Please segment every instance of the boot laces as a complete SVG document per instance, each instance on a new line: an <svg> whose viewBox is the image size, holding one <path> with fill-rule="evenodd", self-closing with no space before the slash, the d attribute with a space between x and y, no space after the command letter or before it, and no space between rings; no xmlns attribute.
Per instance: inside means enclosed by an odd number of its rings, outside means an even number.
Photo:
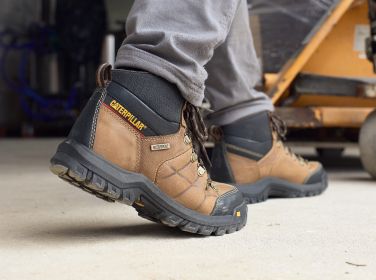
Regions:
<svg viewBox="0 0 376 280"><path fill-rule="evenodd" d="M224 135L224 133L221 127L220 126L212 125L209 129L209 134L214 142L218 143L219 142L223 139Z"/></svg>
<svg viewBox="0 0 376 280"><path fill-rule="evenodd" d="M282 142L286 140L287 129L287 125L286 124L280 117L273 113L270 113L270 117L272 129L277 135L277 140L278 142L283 148L286 152L288 154L302 164L308 164L308 161L302 157L296 154L292 151L290 147L288 147Z"/></svg>
<svg viewBox="0 0 376 280"><path fill-rule="evenodd" d="M208 137L208 131L198 108L190 103L187 103L184 113L184 118L185 118L188 130L188 135L192 140L192 144L193 152L197 154L198 168L202 168L206 171L205 166L211 167L212 165L204 145L205 141L207 141ZM208 174L207 184L206 189L209 187L217 191Z"/></svg>

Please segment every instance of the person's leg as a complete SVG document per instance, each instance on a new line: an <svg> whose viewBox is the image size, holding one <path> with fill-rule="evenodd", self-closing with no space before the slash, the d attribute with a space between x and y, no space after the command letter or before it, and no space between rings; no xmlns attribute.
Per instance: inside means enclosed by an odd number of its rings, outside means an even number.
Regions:
<svg viewBox="0 0 376 280"><path fill-rule="evenodd" d="M208 77L204 66L211 59L214 49L224 41L229 31L233 19L239 5L240 0L206 0L202 1L192 0L179 1L175 0L137 0L134 4L127 19L126 26L127 36L118 52L115 64L116 68L129 67L144 70L159 76L177 85L186 100L196 106L201 105L204 95L205 81Z"/></svg>
<svg viewBox="0 0 376 280"><path fill-rule="evenodd" d="M206 131L198 110L186 100L199 105L203 97L203 85L206 75L203 65L211 58L215 46L224 41L239 1L235 0L207 0L203 1L189 0L137 0L130 14L127 24L128 36L120 50L116 63L117 69L112 70L110 65L101 66L96 73L98 87L76 121L68 137L59 147L51 162L51 170L61 178L105 200L122 202L133 206L142 217L190 232L207 235L231 233L242 228L246 224L247 209L242 194L234 186L212 181L203 165L207 156L203 143Z"/></svg>
<svg viewBox="0 0 376 280"><path fill-rule="evenodd" d="M225 125L249 115L256 114L263 111L273 111L274 109L271 101L267 95L254 89L256 85L261 78L261 71L253 43L252 35L249 24L249 17L247 4L247 0L241 0L227 37L224 43L217 47L212 58L205 67L209 75L206 84L206 95L211 105L211 109L215 112L208 116L208 120L211 124L220 125Z"/></svg>
<svg viewBox="0 0 376 280"><path fill-rule="evenodd" d="M262 201L271 196L286 197L309 196L320 194L327 186L326 174L320 163L314 162L309 162L294 154L282 143L280 139L284 131L282 123L270 112L274 109L271 101L264 93L256 91L254 88L261 76L260 69L256 56L249 25L246 1L242 0L225 42L216 49L213 57L206 67L209 75L206 94L215 112L208 116L209 123L220 127L220 135L224 136L216 144L212 153L212 161L213 165L211 171L212 178L222 182L234 183L247 199L252 203Z"/></svg>

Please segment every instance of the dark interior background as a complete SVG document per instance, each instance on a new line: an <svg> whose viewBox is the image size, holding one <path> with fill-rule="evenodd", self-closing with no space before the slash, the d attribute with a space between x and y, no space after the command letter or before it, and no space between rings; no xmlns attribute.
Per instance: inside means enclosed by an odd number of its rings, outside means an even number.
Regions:
<svg viewBox="0 0 376 280"><path fill-rule="evenodd" d="M109 34L115 39L115 50L120 45L125 36L124 27L125 20L133 2L132 0L16 0L0 0L0 63L0 137L23 137L46 136L50 137L63 136L67 134L74 120L88 99L95 85L94 76L97 65L103 61L103 42ZM258 53L265 72L277 72L292 55L301 47L304 40L317 23L337 0L249 0L250 18Z"/></svg>

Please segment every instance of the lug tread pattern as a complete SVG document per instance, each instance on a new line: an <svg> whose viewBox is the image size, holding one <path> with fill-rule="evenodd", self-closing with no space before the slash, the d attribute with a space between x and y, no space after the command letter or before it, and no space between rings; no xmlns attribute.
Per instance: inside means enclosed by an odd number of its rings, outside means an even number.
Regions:
<svg viewBox="0 0 376 280"><path fill-rule="evenodd" d="M246 223L246 217L240 222L238 224L218 227L198 224L180 217L164 209L156 209L156 207L148 207L139 203L145 199L137 187L124 189L114 185L98 175L89 170L85 167L79 164L68 167L57 163L52 163L50 170L60 178L81 189L95 196L108 202L120 202L134 207L138 213L139 216L153 222L160 223L170 227L178 228L183 231L191 233L209 236L210 235L214 235L218 236L231 233L238 231L244 227Z"/></svg>
<svg viewBox="0 0 376 280"><path fill-rule="evenodd" d="M328 185L328 179L326 174L324 174L322 178L322 188L316 190L308 191L307 191L303 189L301 191L297 191L293 192L289 191L284 192L278 191L278 193L273 193L273 192L272 188L268 188L264 191L258 194L251 196L248 194L242 193L245 197L246 202L249 204L254 204L266 201L269 197L282 198L297 198L310 197L317 196L321 194L327 189Z"/></svg>

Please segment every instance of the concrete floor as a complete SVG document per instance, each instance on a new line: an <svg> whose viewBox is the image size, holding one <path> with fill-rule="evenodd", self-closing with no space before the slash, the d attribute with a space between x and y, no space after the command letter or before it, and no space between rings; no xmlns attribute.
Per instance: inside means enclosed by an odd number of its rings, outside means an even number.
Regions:
<svg viewBox="0 0 376 280"><path fill-rule="evenodd" d="M0 140L0 279L112 279L309 279L376 279L376 183L358 167L359 162L356 158L348 157L339 161L330 168L330 187L324 195L312 198L283 200L273 200L249 207L248 225L240 232L220 237L200 237L180 232L139 218L133 209L124 205L104 202L81 191L54 177L48 170L48 161L57 144L58 140Z"/></svg>

